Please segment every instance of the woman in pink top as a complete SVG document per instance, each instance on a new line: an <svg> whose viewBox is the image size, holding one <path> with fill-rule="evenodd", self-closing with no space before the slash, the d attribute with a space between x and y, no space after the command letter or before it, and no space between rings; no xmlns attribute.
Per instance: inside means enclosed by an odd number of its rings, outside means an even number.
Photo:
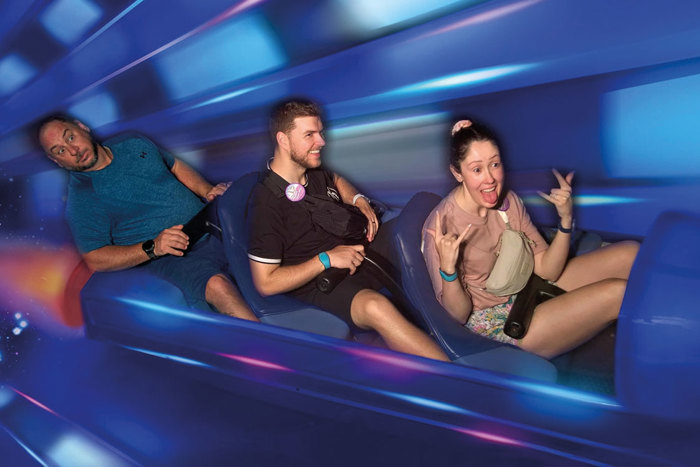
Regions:
<svg viewBox="0 0 700 467"><path fill-rule="evenodd" d="M547 244L532 223L519 197L511 191L504 192L504 171L496 139L484 126L463 119L453 126L450 162L450 171L459 184L431 213L423 227L423 251L437 298L451 316L474 331L500 341L514 344L546 358L552 358L585 342L617 318L631 267L639 247L636 242L623 242L607 246L567 261L573 217L572 188L573 172L564 177L553 169L560 187L539 195L554 205L560 218L558 230L551 244ZM498 213L498 209L505 211L512 229L523 231L533 243L534 273L568 292L536 306L527 334L517 341L503 334L503 326L515 296L498 297L485 291L485 282L496 260L495 251L505 225Z"/></svg>

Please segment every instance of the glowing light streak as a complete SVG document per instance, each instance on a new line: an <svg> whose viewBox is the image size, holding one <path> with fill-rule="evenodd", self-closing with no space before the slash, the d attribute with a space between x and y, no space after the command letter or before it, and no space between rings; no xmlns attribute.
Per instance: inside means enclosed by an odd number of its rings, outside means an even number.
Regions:
<svg viewBox="0 0 700 467"><path fill-rule="evenodd" d="M519 382L515 381L510 384L519 388L523 388L537 393L546 395L585 403L605 406L610 407L621 407L619 403L612 399L603 396L565 388L542 384L527 382Z"/></svg>
<svg viewBox="0 0 700 467"><path fill-rule="evenodd" d="M442 122L448 118L448 114L443 112L400 118L390 119L369 123L341 126L335 127L327 132L330 135L341 138L344 137L350 137L365 134L372 132L385 132L408 127L427 125Z"/></svg>
<svg viewBox="0 0 700 467"><path fill-rule="evenodd" d="M264 0L244 0L215 17L194 29L158 48L124 66L86 87L81 90L71 97L75 97L93 89L149 59L191 37L228 19L235 15L266 1Z"/></svg>
<svg viewBox="0 0 700 467"><path fill-rule="evenodd" d="M349 354L389 364L406 369L431 372L435 370L432 365L428 365L422 362L413 360L413 357L406 357L391 355L364 349L356 348L345 348L344 351Z"/></svg>
<svg viewBox="0 0 700 467"><path fill-rule="evenodd" d="M595 195L577 195L573 196L573 205L582 206L596 206L616 204L622 204L637 203L645 201L645 200L638 198L617 196ZM522 197L524 203L529 205L538 206L551 206L549 202L537 195L532 195Z"/></svg>
<svg viewBox="0 0 700 467"><path fill-rule="evenodd" d="M55 416L60 417L57 413L40 402L33 398L29 396L14 388L12 388L13 391L28 400L28 401L50 413Z"/></svg>
<svg viewBox="0 0 700 467"><path fill-rule="evenodd" d="M150 302L123 297L114 297L115 300L124 303L136 306L145 309L164 313L176 316L205 322L220 323L219 319L207 316L201 313L176 309Z"/></svg>
<svg viewBox="0 0 700 467"><path fill-rule="evenodd" d="M517 64L515 65L506 65L469 71L457 74L447 76L401 87L383 94L386 95L400 95L447 89L464 86L478 84L498 78L520 72L536 66L532 64Z"/></svg>
<svg viewBox="0 0 700 467"><path fill-rule="evenodd" d="M218 355L250 365L274 370L291 372L293 370L287 367L263 360L256 359L237 355L218 353Z"/></svg>
<svg viewBox="0 0 700 467"><path fill-rule="evenodd" d="M170 354L162 353L128 346L124 346L125 348L146 354L170 360L195 366L208 367L212 366L195 360Z"/></svg>
<svg viewBox="0 0 700 467"><path fill-rule="evenodd" d="M413 404L433 409L468 415L474 415L474 413L454 405L441 402L417 396L387 391L377 391L380 393L391 397L409 402Z"/></svg>
<svg viewBox="0 0 700 467"><path fill-rule="evenodd" d="M228 100L248 93L258 89L263 86L254 86L247 88L241 89L224 94L189 107L189 109L194 109L214 104Z"/></svg>
<svg viewBox="0 0 700 467"><path fill-rule="evenodd" d="M494 8L486 12L475 14L475 15L447 26L423 35L416 39L420 39L445 33L454 30L473 25L487 22L510 14L529 7L533 5L541 2L541 0L526 0L512 4Z"/></svg>
<svg viewBox="0 0 700 467"><path fill-rule="evenodd" d="M76 47L70 52L69 56L76 54L80 50L86 46L120 20L125 16L137 6L145 0L137 0L117 15L97 31Z"/></svg>
<svg viewBox="0 0 700 467"><path fill-rule="evenodd" d="M526 444L513 439L491 433L480 431L465 429L457 429L456 431L484 440L502 444L512 445L524 447Z"/></svg>
<svg viewBox="0 0 700 467"><path fill-rule="evenodd" d="M40 464L45 467L48 467L48 464L46 463L30 448L5 427L6 432L31 456Z"/></svg>

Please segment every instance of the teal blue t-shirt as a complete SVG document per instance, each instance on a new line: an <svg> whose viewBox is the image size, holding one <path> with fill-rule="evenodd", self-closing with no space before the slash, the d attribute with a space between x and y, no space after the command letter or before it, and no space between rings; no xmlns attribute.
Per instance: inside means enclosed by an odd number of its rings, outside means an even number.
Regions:
<svg viewBox="0 0 700 467"><path fill-rule="evenodd" d="M89 172L70 172L70 177L66 210L66 217L79 250L84 253L109 245L130 245L154 238L163 230L174 225L187 223L204 205L201 199L175 178L170 170L175 161L173 156L144 137L131 134L114 137L103 143L112 150L113 160L109 165L101 170Z"/></svg>

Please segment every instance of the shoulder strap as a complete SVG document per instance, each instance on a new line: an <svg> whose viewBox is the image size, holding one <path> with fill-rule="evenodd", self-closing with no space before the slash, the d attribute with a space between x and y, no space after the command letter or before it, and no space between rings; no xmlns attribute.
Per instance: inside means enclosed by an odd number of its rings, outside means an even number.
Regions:
<svg viewBox="0 0 700 467"><path fill-rule="evenodd" d="M499 211L497 211L503 220L506 225L506 226L508 229L512 229L509 223L508 217L505 211L497 210Z"/></svg>
<svg viewBox="0 0 700 467"><path fill-rule="evenodd" d="M261 174L261 183L265 186L277 197L283 197L287 186L287 182L274 172L270 170Z"/></svg>

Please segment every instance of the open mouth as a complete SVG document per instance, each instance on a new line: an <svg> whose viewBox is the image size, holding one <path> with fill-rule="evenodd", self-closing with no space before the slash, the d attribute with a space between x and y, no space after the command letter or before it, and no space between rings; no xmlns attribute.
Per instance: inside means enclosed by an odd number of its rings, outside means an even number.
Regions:
<svg viewBox="0 0 700 467"><path fill-rule="evenodd" d="M494 204L497 202L498 198L498 191L497 193L496 188L495 186L493 187L485 190L481 190L481 193L483 198L486 202L490 204Z"/></svg>

